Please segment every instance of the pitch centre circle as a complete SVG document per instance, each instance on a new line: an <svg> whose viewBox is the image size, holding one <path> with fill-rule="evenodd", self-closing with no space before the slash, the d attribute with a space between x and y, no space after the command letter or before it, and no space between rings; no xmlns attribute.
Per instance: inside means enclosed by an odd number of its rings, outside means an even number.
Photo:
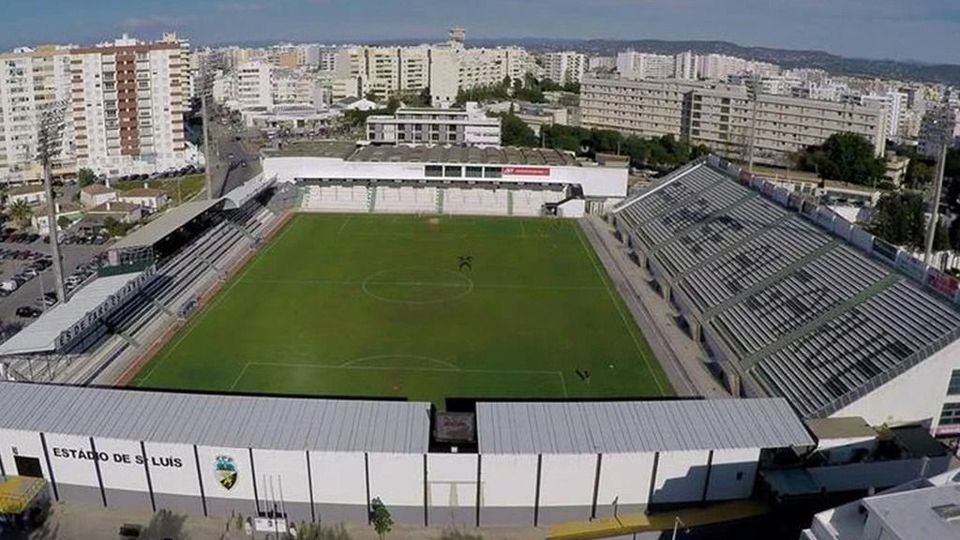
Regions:
<svg viewBox="0 0 960 540"><path fill-rule="evenodd" d="M474 287L474 282L462 272L444 269L424 267L404 267L393 269L381 270L367 277L362 284L362 291L372 298L389 303L419 305L456 301L470 294Z"/></svg>

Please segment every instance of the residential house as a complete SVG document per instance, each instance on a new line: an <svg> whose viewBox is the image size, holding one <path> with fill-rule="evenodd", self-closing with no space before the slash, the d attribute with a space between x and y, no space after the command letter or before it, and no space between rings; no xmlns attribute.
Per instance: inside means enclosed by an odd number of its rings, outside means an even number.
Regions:
<svg viewBox="0 0 960 540"><path fill-rule="evenodd" d="M116 190L105 186L101 184L91 184L80 189L80 201L84 208L92 208L97 207L111 201L116 200L118 195Z"/></svg>
<svg viewBox="0 0 960 540"><path fill-rule="evenodd" d="M137 188L126 191L119 192L117 200L123 202L139 205L148 213L154 212L162 208L168 204L169 198L163 190L145 187L141 188Z"/></svg>

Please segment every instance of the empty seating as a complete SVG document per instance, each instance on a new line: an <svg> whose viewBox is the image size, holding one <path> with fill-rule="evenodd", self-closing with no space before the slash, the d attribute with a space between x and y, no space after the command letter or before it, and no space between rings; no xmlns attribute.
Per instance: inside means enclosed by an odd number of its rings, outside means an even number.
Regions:
<svg viewBox="0 0 960 540"><path fill-rule="evenodd" d="M386 213L437 213L436 187L425 187L403 186L398 187L384 186L377 186L375 207L377 212Z"/></svg>
<svg viewBox="0 0 960 540"><path fill-rule="evenodd" d="M369 189L365 186L351 186L332 185L328 186L305 186L304 191L302 209L309 211L350 212L364 212L368 210L369 200Z"/></svg>
<svg viewBox="0 0 960 540"><path fill-rule="evenodd" d="M507 190L501 190L477 188L444 188L444 194L443 209L444 213L455 215L509 215L509 198Z"/></svg>

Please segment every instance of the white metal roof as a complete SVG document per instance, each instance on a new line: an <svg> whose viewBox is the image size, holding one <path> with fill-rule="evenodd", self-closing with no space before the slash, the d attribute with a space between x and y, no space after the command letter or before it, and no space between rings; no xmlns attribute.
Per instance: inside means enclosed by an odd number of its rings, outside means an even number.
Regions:
<svg viewBox="0 0 960 540"><path fill-rule="evenodd" d="M225 208L230 209L236 209L241 207L264 190L272 185L276 182L276 176L272 175L268 177L261 173L253 178L230 191L222 198L226 200Z"/></svg>
<svg viewBox="0 0 960 540"><path fill-rule="evenodd" d="M477 420L480 454L544 454L621 453L667 451L772 448L813 445L814 440L797 415L783 398L684 400L609 402L521 402L477 403Z"/></svg>
<svg viewBox="0 0 960 540"><path fill-rule="evenodd" d="M222 199L213 199L188 202L172 208L153 221L136 230L113 245L110 249L120 249L145 246L150 246L161 240L211 208L221 203Z"/></svg>
<svg viewBox="0 0 960 540"><path fill-rule="evenodd" d="M71 328L107 301L110 297L119 292L129 283L139 278L143 272L124 274L98 278L82 288L66 303L58 303L43 314L35 321L8 340L0 345L0 356L55 351L57 339L61 333Z"/></svg>
<svg viewBox="0 0 960 540"><path fill-rule="evenodd" d="M424 453L428 449L430 404L425 402L404 402L314 399L310 398L189 393L0 382L0 428L143 441L282 450L357 451L400 453Z"/></svg>

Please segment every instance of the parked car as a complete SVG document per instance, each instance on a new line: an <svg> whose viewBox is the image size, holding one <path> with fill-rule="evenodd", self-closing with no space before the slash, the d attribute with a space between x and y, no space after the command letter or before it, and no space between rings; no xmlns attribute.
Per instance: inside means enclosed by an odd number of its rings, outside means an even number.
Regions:
<svg viewBox="0 0 960 540"><path fill-rule="evenodd" d="M43 314L41 310L35 307L31 306L21 306L17 308L16 313L17 316L25 318L36 318Z"/></svg>
<svg viewBox="0 0 960 540"><path fill-rule="evenodd" d="M20 283L13 279L0 282L0 289L7 291L8 293L15 291L19 287Z"/></svg>

